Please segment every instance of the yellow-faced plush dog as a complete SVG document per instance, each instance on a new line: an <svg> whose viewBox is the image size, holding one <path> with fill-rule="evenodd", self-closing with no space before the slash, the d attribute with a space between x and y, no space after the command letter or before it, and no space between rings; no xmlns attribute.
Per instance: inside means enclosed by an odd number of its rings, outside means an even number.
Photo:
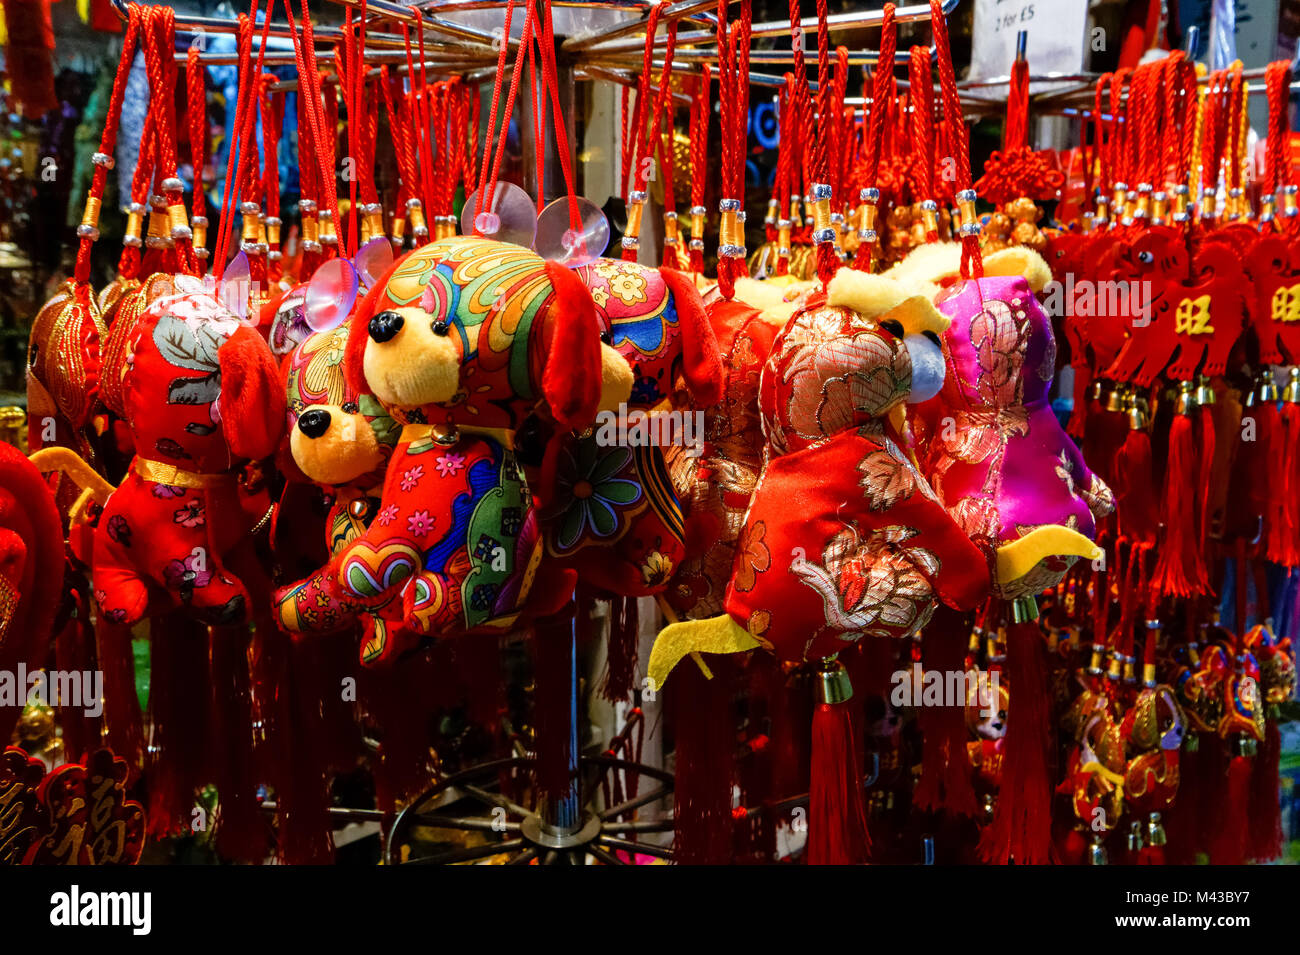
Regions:
<svg viewBox="0 0 1300 955"><path fill-rule="evenodd" d="M630 376L610 387L592 297L577 276L521 247L469 236L441 240L411 253L368 294L351 326L344 367L354 391L373 394L404 426L388 466L376 520L341 555L337 579L351 597L369 606L381 606L401 592L405 626L415 633L439 636L475 631L496 632L515 623L524 607L541 554L535 508L514 450L514 431L539 404L560 430L584 430L592 425L599 405L630 390Z"/></svg>

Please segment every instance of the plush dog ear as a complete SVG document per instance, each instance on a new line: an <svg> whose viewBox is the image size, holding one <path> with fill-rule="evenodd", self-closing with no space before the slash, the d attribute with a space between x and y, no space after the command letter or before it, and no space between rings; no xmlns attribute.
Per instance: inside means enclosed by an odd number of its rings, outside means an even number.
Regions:
<svg viewBox="0 0 1300 955"><path fill-rule="evenodd" d="M369 322L379 308L379 302L390 278L409 255L409 251L397 259L371 288L356 307L348 320L350 324L344 357L344 373L347 389L356 394L367 394L371 391L365 380L363 366L365 350L369 335L368 328Z"/></svg>
<svg viewBox="0 0 1300 955"><path fill-rule="evenodd" d="M660 269L663 279L673 296L677 312L682 345L683 372L696 407L714 406L721 400L723 391L723 370L720 352L714 332L705 312L701 297L690 276L666 267Z"/></svg>
<svg viewBox="0 0 1300 955"><path fill-rule="evenodd" d="M554 296L549 305L548 337L542 374L542 392L557 423L564 429L585 429L591 425L597 413L602 388L602 365L600 329L590 291L572 271L558 263L545 262L547 275L554 289Z"/></svg>
<svg viewBox="0 0 1300 955"><path fill-rule="evenodd" d="M233 455L247 460L259 460L271 456L276 450L284 433L286 417L285 389L276 362L266 343L254 329L242 325L219 349L218 356L221 373L221 391L218 401L223 432Z"/></svg>

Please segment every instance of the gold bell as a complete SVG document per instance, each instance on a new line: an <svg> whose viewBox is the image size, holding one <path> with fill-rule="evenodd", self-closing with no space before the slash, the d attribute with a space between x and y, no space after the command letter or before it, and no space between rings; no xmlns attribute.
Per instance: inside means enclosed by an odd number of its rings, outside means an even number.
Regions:
<svg viewBox="0 0 1300 955"><path fill-rule="evenodd" d="M1088 864L1093 865L1109 865L1108 854L1101 834L1094 834L1089 847L1088 860Z"/></svg>
<svg viewBox="0 0 1300 955"><path fill-rule="evenodd" d="M1134 820L1130 824L1126 839L1126 847L1130 853L1134 853L1140 850L1143 846L1142 829L1139 821Z"/></svg>
<svg viewBox="0 0 1300 955"><path fill-rule="evenodd" d="M1148 422L1144 403L1136 394L1131 393L1127 396L1126 403L1130 430L1145 430Z"/></svg>
<svg viewBox="0 0 1300 955"><path fill-rule="evenodd" d="M1300 366L1293 366L1288 373L1288 381L1283 391L1283 400L1292 403L1300 403Z"/></svg>
<svg viewBox="0 0 1300 955"><path fill-rule="evenodd" d="M1031 595L1023 595L1014 599L1011 604L1011 623L1027 623L1038 619L1039 613L1035 597Z"/></svg>
<svg viewBox="0 0 1300 955"><path fill-rule="evenodd" d="M1257 386L1258 400L1261 404L1276 403L1279 399L1279 394L1271 367L1266 366L1262 369L1257 377Z"/></svg>
<svg viewBox="0 0 1300 955"><path fill-rule="evenodd" d="M1126 410L1126 403L1129 392L1128 386L1122 383L1117 383L1107 392L1106 399L1106 411L1120 414Z"/></svg>
<svg viewBox="0 0 1300 955"><path fill-rule="evenodd" d="M1147 840L1149 846L1156 847L1160 847L1167 844L1167 836L1163 826L1160 812L1154 811L1148 815L1147 830Z"/></svg>
<svg viewBox="0 0 1300 955"><path fill-rule="evenodd" d="M852 698L853 690L847 671L834 655L823 659L818 666L818 703L836 704L845 702Z"/></svg>
<svg viewBox="0 0 1300 955"><path fill-rule="evenodd" d="M1203 406L1216 404L1216 396L1209 377L1203 374L1198 377L1197 386L1195 390L1195 399L1197 404Z"/></svg>

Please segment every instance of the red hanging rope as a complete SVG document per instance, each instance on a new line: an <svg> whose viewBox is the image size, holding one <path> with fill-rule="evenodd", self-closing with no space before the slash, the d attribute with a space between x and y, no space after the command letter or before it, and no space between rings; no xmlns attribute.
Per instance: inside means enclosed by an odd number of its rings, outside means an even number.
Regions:
<svg viewBox="0 0 1300 955"><path fill-rule="evenodd" d="M953 184L955 193L959 201L965 194L973 202L974 194L970 162L968 136L961 110L952 61L946 22L940 0L930 0L934 41L937 54L944 122L949 130L952 157L956 164L956 176ZM963 278L982 278L983 268L979 242L979 223L963 221L960 231L962 247L961 273Z"/></svg>
<svg viewBox="0 0 1300 955"><path fill-rule="evenodd" d="M87 199L86 213L78 230L79 244L73 279L79 287L89 284L91 262L91 247L100 234L97 225L99 209L107 182L108 171L114 166L114 153L124 94L140 29L141 7L131 2L127 7L127 17L121 53L110 94L105 127L101 137L99 149L93 156L93 171Z"/></svg>
<svg viewBox="0 0 1300 955"><path fill-rule="evenodd" d="M689 134L691 149L691 203L692 227L689 245L690 267L692 272L699 274L704 270L703 253L704 248L703 227L705 213L705 198L708 136L711 83L710 65L705 62L691 107ZM788 159L785 165L788 191L789 164Z"/></svg>
<svg viewBox="0 0 1300 955"><path fill-rule="evenodd" d="M208 225L203 174L206 164L207 144L207 130L205 70L200 61L198 46L190 45L187 56L187 95L186 112L188 121L193 179L191 226L204 234ZM193 249L198 270L202 270L201 262L208 258L208 251L196 234Z"/></svg>

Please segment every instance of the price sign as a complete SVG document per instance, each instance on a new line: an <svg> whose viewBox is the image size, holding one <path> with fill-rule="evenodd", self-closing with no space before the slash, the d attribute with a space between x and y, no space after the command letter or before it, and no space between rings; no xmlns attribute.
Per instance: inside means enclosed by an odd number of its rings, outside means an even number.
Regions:
<svg viewBox="0 0 1300 955"><path fill-rule="evenodd" d="M976 0L973 40L971 79L982 80L1008 76L1015 57L1017 36L1022 30L1027 33L1026 55L1033 75L1048 73L1075 73L1082 70L1088 38L1086 31L1087 4L1076 0ZM1004 89L988 91L992 97L1006 96ZM1094 38L1095 42L1106 43L1105 35ZM978 88L970 92L979 96Z"/></svg>

